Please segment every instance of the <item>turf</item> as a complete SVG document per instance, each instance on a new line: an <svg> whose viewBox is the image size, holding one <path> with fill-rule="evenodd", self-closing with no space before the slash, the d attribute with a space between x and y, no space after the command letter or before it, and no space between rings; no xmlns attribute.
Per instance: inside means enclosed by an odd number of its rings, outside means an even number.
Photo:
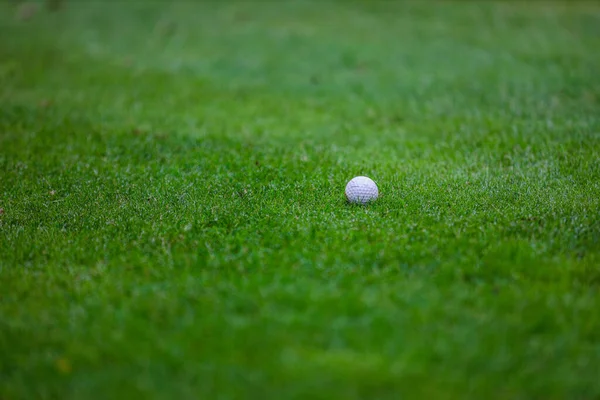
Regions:
<svg viewBox="0 0 600 400"><path fill-rule="evenodd" d="M0 398L121 399L131 398L378 399L600 398L600 102L600 6L592 2L201 2L85 2L68 2L53 12L36 3L0 2ZM355 175L368 175L379 184L381 199L366 207L346 205L343 185Z"/></svg>

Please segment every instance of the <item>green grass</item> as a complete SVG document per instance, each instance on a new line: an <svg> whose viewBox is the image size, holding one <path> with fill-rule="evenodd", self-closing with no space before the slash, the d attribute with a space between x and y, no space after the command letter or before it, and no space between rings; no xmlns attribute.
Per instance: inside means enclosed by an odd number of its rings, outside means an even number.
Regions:
<svg viewBox="0 0 600 400"><path fill-rule="evenodd" d="M69 2L54 13L42 7L34 14L13 1L0 4L0 398L120 399L139 398L370 399L559 398L590 399L600 397L600 58L600 6L591 2L421 2L406 3L376 2L81 2ZM347 205L342 194L346 181L356 175L368 175L379 183L381 199L367 207Z"/></svg>

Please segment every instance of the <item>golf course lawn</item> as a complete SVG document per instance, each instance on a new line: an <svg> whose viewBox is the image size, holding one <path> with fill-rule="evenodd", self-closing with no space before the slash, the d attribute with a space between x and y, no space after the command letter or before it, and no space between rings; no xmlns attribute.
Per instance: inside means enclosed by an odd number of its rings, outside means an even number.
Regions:
<svg viewBox="0 0 600 400"><path fill-rule="evenodd" d="M69 1L52 12L40 2L28 2L0 1L0 399L416 399L600 399L600 4L595 2L387 1L265 1L215 2L169 1ZM372 178L379 185L380 199L366 206L350 205L343 196L346 182L358 174Z"/></svg>

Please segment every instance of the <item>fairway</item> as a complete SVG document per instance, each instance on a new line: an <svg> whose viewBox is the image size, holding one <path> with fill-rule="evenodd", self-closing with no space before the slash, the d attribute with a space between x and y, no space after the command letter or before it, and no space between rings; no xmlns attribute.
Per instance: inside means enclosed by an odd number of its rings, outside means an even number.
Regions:
<svg viewBox="0 0 600 400"><path fill-rule="evenodd" d="M41 2L0 1L0 399L390 399L600 399L600 4L592 1L442 1L438 2L312 1L85 1L56 2L52 11ZM379 199L365 206L347 203L344 193L345 184L355 176L368 176L378 184Z"/></svg>

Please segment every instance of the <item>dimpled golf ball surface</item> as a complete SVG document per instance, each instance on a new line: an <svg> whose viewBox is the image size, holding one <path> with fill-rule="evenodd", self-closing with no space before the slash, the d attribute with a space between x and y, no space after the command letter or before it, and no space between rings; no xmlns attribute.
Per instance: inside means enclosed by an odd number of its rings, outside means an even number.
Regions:
<svg viewBox="0 0 600 400"><path fill-rule="evenodd" d="M374 200L378 198L378 188L375 182L369 178L362 176L358 176L349 181L346 186L345 193L347 200L352 203L364 204Z"/></svg>

